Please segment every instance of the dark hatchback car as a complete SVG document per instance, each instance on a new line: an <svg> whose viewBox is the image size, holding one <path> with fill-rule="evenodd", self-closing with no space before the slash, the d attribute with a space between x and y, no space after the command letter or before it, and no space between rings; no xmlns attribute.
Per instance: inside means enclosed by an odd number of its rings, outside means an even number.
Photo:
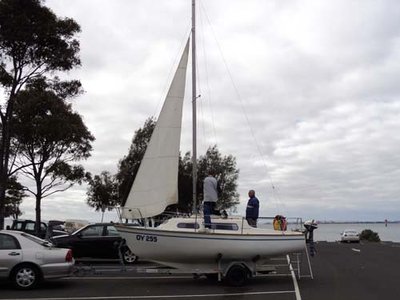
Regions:
<svg viewBox="0 0 400 300"><path fill-rule="evenodd" d="M72 249L72 251L74 258L81 259L118 259L122 258L124 263L129 264L133 263L138 259L123 242L122 239L112 223L98 223L88 225L74 232L70 235L60 236L53 237L51 240L54 245L61 248L67 248Z"/></svg>
<svg viewBox="0 0 400 300"><path fill-rule="evenodd" d="M7 229L11 230L22 231L28 233L32 235L36 235L36 222L32 220L23 220L19 219L17 220L13 220L13 222L11 226L7 226ZM45 238L47 229L47 225L41 221L40 226L39 233L37 236L43 239Z"/></svg>

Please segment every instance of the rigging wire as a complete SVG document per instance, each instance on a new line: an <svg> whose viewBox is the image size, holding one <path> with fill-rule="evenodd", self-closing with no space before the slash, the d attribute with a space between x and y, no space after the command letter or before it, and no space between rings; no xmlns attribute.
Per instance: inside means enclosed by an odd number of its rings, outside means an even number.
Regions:
<svg viewBox="0 0 400 300"><path fill-rule="evenodd" d="M211 117L212 133L214 139L214 143L213 144L217 145L218 143L215 122L215 116L213 107L212 102L212 98L210 86L209 81L208 70L208 66L207 62L208 62L206 49L205 48L204 27L205 27L203 22L204 18L202 13L204 12L205 15L205 13L204 8L201 1L200 2L200 7L199 14L201 26L200 25L201 32L203 39L202 47L205 75L207 90L207 100L209 109L211 113Z"/></svg>
<svg viewBox="0 0 400 300"><path fill-rule="evenodd" d="M235 92L239 101L240 106L245 116L246 123L249 128L251 135L253 139L262 162L265 168L267 176L270 182L271 187L273 192L273 195L277 200L280 204L282 203L277 189L276 188L271 176L268 171L268 167L264 157L262 154L261 148L257 140L246 111L243 100L236 85L231 72L230 71L222 50L221 46L218 41L216 33L213 27L206 11L201 1L200 0L200 5L203 11L207 21L210 27L216 43L221 56L225 67L227 71Z"/></svg>

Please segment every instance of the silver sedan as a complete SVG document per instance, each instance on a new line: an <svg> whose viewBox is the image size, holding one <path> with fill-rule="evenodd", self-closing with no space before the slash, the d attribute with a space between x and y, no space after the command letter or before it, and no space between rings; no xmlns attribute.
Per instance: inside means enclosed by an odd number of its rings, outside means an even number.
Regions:
<svg viewBox="0 0 400 300"><path fill-rule="evenodd" d="M349 242L347 243L356 242L360 242L360 235L356 230L350 229L345 229L341 234L341 242Z"/></svg>
<svg viewBox="0 0 400 300"><path fill-rule="evenodd" d="M0 279L7 279L12 281L16 288L21 289L31 289L44 279L66 277L70 275L74 264L74 260L70 249L57 248L48 242L23 232L6 230L0 231Z"/></svg>

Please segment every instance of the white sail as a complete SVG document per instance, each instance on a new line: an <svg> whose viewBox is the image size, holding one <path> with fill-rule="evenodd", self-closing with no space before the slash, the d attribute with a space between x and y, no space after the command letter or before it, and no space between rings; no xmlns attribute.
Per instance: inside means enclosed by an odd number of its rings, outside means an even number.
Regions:
<svg viewBox="0 0 400 300"><path fill-rule="evenodd" d="M189 40L188 40L180 61L178 68L173 79L146 151L122 212L122 217L129 219L145 218L154 216L163 212L167 206L178 202L178 174L179 154L183 101L185 89L187 64L188 60Z"/></svg>

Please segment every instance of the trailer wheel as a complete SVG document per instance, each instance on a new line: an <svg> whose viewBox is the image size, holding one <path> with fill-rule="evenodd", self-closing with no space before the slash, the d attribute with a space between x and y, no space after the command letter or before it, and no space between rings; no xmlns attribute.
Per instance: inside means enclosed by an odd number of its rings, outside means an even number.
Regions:
<svg viewBox="0 0 400 300"><path fill-rule="evenodd" d="M231 286L243 286L246 282L247 280L249 275L248 271L244 266L240 265L233 265L228 271L225 277L226 282Z"/></svg>

